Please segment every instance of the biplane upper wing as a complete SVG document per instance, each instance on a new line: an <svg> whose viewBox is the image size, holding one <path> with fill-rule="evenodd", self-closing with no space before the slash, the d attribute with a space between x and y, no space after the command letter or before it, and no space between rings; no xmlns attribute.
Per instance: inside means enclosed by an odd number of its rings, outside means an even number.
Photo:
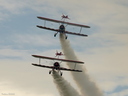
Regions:
<svg viewBox="0 0 128 96"><path fill-rule="evenodd" d="M44 20L50 21L58 23L62 23L70 25L77 26L81 27L90 28L90 26L79 24L67 22L59 20L52 19L43 17L38 16L37 18Z"/></svg>
<svg viewBox="0 0 128 96"><path fill-rule="evenodd" d="M44 29L51 30L51 31L55 31L59 32L59 29L55 29L47 27L37 25L37 27ZM87 36L89 35L78 33L73 32L65 31L65 33L75 35L83 36Z"/></svg>
<svg viewBox="0 0 128 96"><path fill-rule="evenodd" d="M43 56L37 55L32 55L33 57L46 59L52 60L56 60L60 61L67 62L77 63L84 64L84 62L80 61L71 60L63 59L56 58Z"/></svg>
<svg viewBox="0 0 128 96"><path fill-rule="evenodd" d="M78 72L82 72L82 70L69 69L67 68L59 67L59 70L72 71ZM54 66L49 66L37 64L32 63L32 65L36 66L41 67L47 68L54 69Z"/></svg>

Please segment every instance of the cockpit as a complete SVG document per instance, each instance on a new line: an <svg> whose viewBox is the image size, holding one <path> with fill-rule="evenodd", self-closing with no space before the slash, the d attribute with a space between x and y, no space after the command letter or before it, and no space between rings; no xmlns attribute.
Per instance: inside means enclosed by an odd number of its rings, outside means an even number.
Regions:
<svg viewBox="0 0 128 96"><path fill-rule="evenodd" d="M55 62L54 65L56 67L60 67L60 64L57 62Z"/></svg>
<svg viewBox="0 0 128 96"><path fill-rule="evenodd" d="M64 32L65 30L65 26L64 25L60 25L59 30L61 31L59 32Z"/></svg>

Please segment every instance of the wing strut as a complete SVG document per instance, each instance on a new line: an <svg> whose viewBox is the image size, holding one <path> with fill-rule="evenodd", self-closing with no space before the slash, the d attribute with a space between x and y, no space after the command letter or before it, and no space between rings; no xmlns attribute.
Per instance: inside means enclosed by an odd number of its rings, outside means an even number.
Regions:
<svg viewBox="0 0 128 96"><path fill-rule="evenodd" d="M46 20L44 20L44 27L46 24Z"/></svg>
<svg viewBox="0 0 128 96"><path fill-rule="evenodd" d="M81 26L79 34L80 33L81 33L82 28Z"/></svg>
<svg viewBox="0 0 128 96"><path fill-rule="evenodd" d="M41 63L41 58L39 58L39 66Z"/></svg>
<svg viewBox="0 0 128 96"><path fill-rule="evenodd" d="M75 70L76 67L76 62L74 68Z"/></svg>

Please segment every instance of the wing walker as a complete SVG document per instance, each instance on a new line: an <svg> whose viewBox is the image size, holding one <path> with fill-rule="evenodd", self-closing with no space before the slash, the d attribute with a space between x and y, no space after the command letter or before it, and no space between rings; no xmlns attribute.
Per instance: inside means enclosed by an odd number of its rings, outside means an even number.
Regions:
<svg viewBox="0 0 128 96"><path fill-rule="evenodd" d="M61 52L56 51L55 55L57 56L54 56L59 58L59 56L63 56L64 54Z"/></svg>

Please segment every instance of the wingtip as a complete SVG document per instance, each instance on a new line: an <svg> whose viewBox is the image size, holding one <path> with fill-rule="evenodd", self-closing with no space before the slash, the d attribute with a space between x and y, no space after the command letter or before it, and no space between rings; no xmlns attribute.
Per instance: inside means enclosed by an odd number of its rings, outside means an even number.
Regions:
<svg viewBox="0 0 128 96"><path fill-rule="evenodd" d="M37 18L40 18L40 16L37 16Z"/></svg>
<svg viewBox="0 0 128 96"><path fill-rule="evenodd" d="M32 55L30 56L36 57L38 55Z"/></svg>

